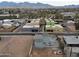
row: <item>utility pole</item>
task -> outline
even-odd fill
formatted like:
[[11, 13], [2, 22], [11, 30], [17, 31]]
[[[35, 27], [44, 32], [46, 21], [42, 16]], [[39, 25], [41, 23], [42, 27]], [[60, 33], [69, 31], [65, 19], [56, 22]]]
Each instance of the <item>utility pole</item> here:
[[39, 23], [40, 27], [40, 31], [43, 32], [45, 32], [46, 28], [46, 23], [45, 18], [41, 18]]

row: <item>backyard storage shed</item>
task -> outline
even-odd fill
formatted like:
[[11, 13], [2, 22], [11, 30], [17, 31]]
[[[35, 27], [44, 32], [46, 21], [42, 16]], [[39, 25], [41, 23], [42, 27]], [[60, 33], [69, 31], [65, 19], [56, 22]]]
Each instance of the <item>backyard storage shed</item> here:
[[79, 37], [73, 36], [64, 36], [64, 43], [65, 41], [64, 50], [65, 56], [70, 57], [74, 57], [78, 56], [79, 58]]

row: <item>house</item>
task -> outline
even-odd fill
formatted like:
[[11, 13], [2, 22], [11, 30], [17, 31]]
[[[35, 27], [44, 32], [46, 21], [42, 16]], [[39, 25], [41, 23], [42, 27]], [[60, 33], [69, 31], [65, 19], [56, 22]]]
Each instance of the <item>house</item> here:
[[60, 13], [64, 16], [71, 16], [73, 18], [76, 14], [76, 12], [62, 12]]
[[39, 30], [39, 25], [34, 25], [30, 23], [28, 23], [23, 26], [23, 30], [21, 31], [32, 32], [38, 32]]
[[5, 19], [7, 18], [5, 17], [11, 18], [9, 17], [19, 18], [19, 14], [0, 14], [0, 18]]

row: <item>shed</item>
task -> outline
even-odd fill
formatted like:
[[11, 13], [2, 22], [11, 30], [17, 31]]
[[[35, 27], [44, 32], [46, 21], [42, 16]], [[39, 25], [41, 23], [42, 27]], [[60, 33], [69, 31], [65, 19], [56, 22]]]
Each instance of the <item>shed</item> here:
[[70, 57], [71, 56], [72, 57], [76, 57], [77, 55], [78, 53], [79, 55], [79, 35], [78, 37], [74, 36], [64, 36], [64, 43], [65, 41], [64, 50], [65, 56]]

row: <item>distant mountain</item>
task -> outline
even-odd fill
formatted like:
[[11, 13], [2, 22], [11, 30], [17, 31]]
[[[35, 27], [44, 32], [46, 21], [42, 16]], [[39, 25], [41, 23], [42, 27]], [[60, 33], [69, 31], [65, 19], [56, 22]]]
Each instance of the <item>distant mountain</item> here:
[[33, 3], [25, 2], [19, 3], [13, 2], [9, 2], [3, 1], [5, 2], [0, 2], [0, 7], [19, 7], [32, 8], [51, 8], [54, 7], [48, 4], [38, 3]]
[[79, 8], [79, 5], [71, 5], [59, 6], [54, 6], [47, 4], [39, 3], [35, 3], [23, 2], [18, 3], [14, 2], [10, 2], [4, 1], [2, 2], [0, 2], [0, 8], [7, 7], [17, 7], [30, 8], [37, 8], [35, 9], [42, 8]]
[[79, 8], [79, 5], [65, 5], [64, 8]]

